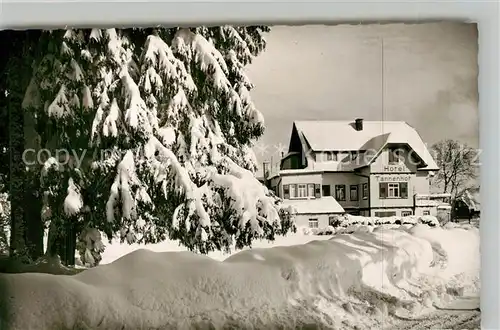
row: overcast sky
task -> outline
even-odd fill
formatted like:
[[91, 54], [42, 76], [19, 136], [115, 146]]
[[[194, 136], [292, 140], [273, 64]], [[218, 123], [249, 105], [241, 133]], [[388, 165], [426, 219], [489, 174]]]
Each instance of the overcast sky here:
[[[306, 119], [349, 120], [359, 117], [369, 120], [399, 120], [406, 121], [417, 129], [426, 143], [431, 144], [446, 138], [456, 139], [478, 148], [478, 101], [477, 26], [473, 24], [449, 23], [428, 23], [416, 25], [396, 24], [387, 25], [289, 26], [273, 27], [267, 37], [268, 45], [266, 51], [257, 57], [248, 68], [248, 74], [256, 86], [252, 93], [253, 102], [265, 116], [266, 130], [261, 143], [267, 146], [266, 153], [256, 150], [259, 163], [272, 157], [274, 162], [279, 160], [279, 144], [288, 145], [293, 121]], [[382, 38], [384, 45], [384, 73], [382, 76]], [[382, 89], [385, 93], [382, 107]]]

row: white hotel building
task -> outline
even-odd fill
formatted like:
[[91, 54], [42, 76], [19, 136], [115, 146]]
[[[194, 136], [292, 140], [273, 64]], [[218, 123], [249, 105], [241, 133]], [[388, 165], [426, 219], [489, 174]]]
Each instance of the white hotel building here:
[[354, 122], [344, 121], [294, 121], [291, 134], [288, 153], [284, 155], [277, 170], [273, 170], [268, 164], [264, 164], [265, 184], [288, 204], [295, 206], [298, 212], [296, 219], [298, 226], [325, 227], [331, 222], [335, 214], [348, 214], [380, 217], [418, 215], [437, 215], [440, 211], [446, 215], [450, 208], [446, 195], [434, 195], [430, 193], [430, 178], [439, 168], [416, 130], [405, 122], [387, 121], [365, 121], [357, 118]]

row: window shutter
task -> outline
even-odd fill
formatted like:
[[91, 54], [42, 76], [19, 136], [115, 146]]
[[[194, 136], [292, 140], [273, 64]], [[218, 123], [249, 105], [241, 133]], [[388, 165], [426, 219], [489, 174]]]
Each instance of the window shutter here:
[[321, 198], [321, 185], [319, 184], [315, 184], [315, 197], [317, 198]]
[[284, 199], [290, 199], [290, 186], [288, 185], [283, 185], [284, 197]]
[[405, 199], [408, 198], [408, 183], [406, 182], [402, 182], [401, 184], [400, 182], [401, 198]]
[[379, 197], [382, 198], [386, 198], [387, 196], [387, 183], [380, 183], [379, 186]]

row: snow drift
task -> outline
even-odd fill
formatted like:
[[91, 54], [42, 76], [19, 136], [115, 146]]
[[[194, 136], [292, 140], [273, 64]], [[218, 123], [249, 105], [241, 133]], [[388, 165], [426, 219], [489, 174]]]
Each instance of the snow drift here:
[[473, 227], [443, 228], [418, 225], [392, 230], [359, 231], [349, 235], [336, 235], [331, 240], [315, 241], [302, 245], [241, 251], [222, 262], [187, 252], [170, 252], [158, 253], [140, 249], [109, 264], [97, 267], [73, 276], [34, 274], [0, 275], [0, 284], [7, 292], [1, 296], [3, 329], [199, 329], [210, 328], [271, 329], [277, 327], [290, 329], [305, 328], [376, 328], [391, 322], [393, 316], [403, 312], [416, 314], [420, 310], [439, 303], [453, 292], [460, 292], [453, 280], [461, 276], [461, 283], [468, 278], [469, 289], [477, 291], [479, 271], [479, 231]]
[[411, 225], [422, 224], [426, 224], [432, 226], [439, 226], [440, 224], [438, 219], [434, 216], [428, 215], [418, 216], [414, 215], [406, 216], [377, 217], [372, 217], [360, 216], [348, 214], [344, 214], [335, 216], [336, 227], [346, 227], [363, 225], [368, 226], [393, 225], [409, 224]]

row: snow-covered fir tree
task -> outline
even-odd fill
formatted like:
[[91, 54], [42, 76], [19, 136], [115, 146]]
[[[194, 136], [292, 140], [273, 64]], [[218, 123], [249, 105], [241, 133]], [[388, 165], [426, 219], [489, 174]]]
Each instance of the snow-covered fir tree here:
[[[223, 26], [206, 28], [75, 30], [46, 32], [43, 46], [44, 57], [35, 62], [36, 72], [26, 94], [24, 107], [33, 111], [46, 129], [40, 133], [43, 146], [70, 150], [69, 157], [64, 159], [50, 159], [43, 169], [46, 204], [43, 211], [51, 222], [58, 218], [77, 223], [80, 231], [102, 230], [111, 238], [115, 233], [128, 242], [152, 243], [168, 239], [177, 239], [191, 250], [207, 253], [212, 250], [227, 250], [235, 243], [238, 248], [250, 245], [255, 238], [272, 239], [293, 229], [290, 210], [281, 208], [278, 199], [255, 178], [256, 160], [251, 148], [253, 144], [264, 132], [264, 119], [252, 102], [249, 91], [254, 87], [245, 72], [245, 66], [265, 48], [264, 34], [269, 29], [265, 27], [240, 27]], [[90, 259], [89, 251], [85, 252], [81, 242], [79, 249]]]

